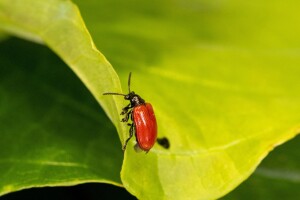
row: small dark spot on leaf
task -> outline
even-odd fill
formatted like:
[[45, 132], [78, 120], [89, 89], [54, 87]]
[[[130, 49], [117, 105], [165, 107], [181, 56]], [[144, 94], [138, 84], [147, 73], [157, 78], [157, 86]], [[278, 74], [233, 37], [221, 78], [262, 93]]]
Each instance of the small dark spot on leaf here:
[[157, 143], [166, 149], [169, 149], [170, 148], [170, 144], [169, 140], [165, 137], [161, 137], [163, 138], [157, 138]]

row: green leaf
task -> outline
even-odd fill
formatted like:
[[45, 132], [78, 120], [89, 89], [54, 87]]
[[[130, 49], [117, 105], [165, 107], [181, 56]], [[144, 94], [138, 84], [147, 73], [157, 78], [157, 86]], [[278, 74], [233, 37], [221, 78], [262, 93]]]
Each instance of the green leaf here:
[[[77, 1], [79, 7], [97, 45], [112, 63], [121, 76], [125, 87], [129, 71], [133, 71], [132, 88], [154, 106], [158, 122], [159, 136], [167, 136], [171, 143], [171, 148], [166, 150], [157, 145], [147, 154], [138, 154], [133, 151], [134, 139], [130, 142], [126, 151], [121, 174], [122, 181], [125, 188], [140, 199], [215, 199], [227, 193], [248, 177], [252, 173], [263, 158], [276, 146], [295, 136], [300, 127], [299, 98], [298, 90], [300, 83], [298, 76], [300, 72], [298, 55], [299, 37], [298, 19], [297, 2], [282, 5], [282, 1], [267, 2], [253, 1], [249, 2], [231, 1], [148, 1]], [[104, 109], [117, 128], [122, 142], [126, 138], [127, 130], [120, 124], [118, 112], [125, 104], [120, 97], [101, 97], [104, 91], [121, 91], [116, 75], [106, 60], [95, 50], [90, 37], [75, 7], [68, 1], [29, 1], [19, 6], [21, 1], [8, 1], [0, 0], [0, 22], [5, 29], [23, 37], [44, 42], [64, 60], [80, 78]]]
[[223, 199], [233, 200], [244, 199], [252, 199], [263, 200], [265, 199], [280, 200], [284, 198], [287, 199], [297, 199], [300, 194], [299, 188], [300, 178], [299, 167], [300, 169], [299, 153], [298, 149], [299, 149], [300, 136], [297, 136], [296, 138], [288, 142], [284, 145], [277, 148], [266, 158], [251, 176], [248, 180], [243, 183], [235, 190], [227, 195]]
[[[121, 91], [119, 80], [115, 72], [109, 63], [101, 53], [96, 48], [76, 6], [69, 1], [63, 0], [36, 1], [34, 0], [14, 0], [13, 2], [9, 0], [0, 0], [0, 22], [2, 29], [10, 32], [16, 35], [38, 42], [44, 43], [60, 56], [78, 76], [107, 113], [110, 118], [118, 122], [119, 117], [115, 103], [121, 101], [113, 96], [114, 102], [109, 98], [104, 98], [102, 94], [108, 90]], [[118, 130], [125, 129], [119, 123], [115, 123]]]
[[[205, 1], [162, 1], [140, 2], [135, 1], [125, 2], [119, 1], [117, 5], [110, 1], [92, 2], [76, 1], [95, 40], [120, 74], [125, 85], [128, 72], [133, 71], [132, 88], [154, 106], [159, 125], [159, 136], [167, 136], [171, 143], [171, 150], [165, 150], [157, 145], [147, 154], [136, 154], [131, 147], [127, 149], [121, 175], [124, 186], [140, 199], [215, 199], [227, 193], [243, 181], [252, 173], [263, 158], [276, 146], [295, 136], [299, 130], [300, 124], [299, 85], [300, 61], [298, 56], [299, 36], [299, 28], [294, 26], [299, 18], [294, 6], [282, 6], [282, 2], [276, 0], [272, 5], [259, 1], [244, 2], [236, 1], [217, 2]], [[112, 12], [117, 14], [112, 16]]]
[[[100, 182], [109, 183], [121, 186], [120, 173], [123, 153], [117, 148], [120, 143], [114, 128], [89, 92], [67, 67], [50, 50], [38, 45], [14, 39], [11, 39], [0, 43], [0, 128], [1, 139], [0, 144], [0, 195], [26, 188], [47, 186], [70, 185], [88, 182]], [[106, 155], [108, 151], [110, 156]]]
[[[5, 43], [1, 42], [1, 107], [0, 111], [1, 121], [1, 165], [0, 172], [1, 176], [0, 195], [25, 188], [34, 187], [62, 185], [72, 185], [87, 182], [102, 182], [120, 185], [120, 172], [122, 157], [122, 152], [114, 134], [114, 130], [107, 119], [91, 99], [90, 95], [77, 80], [75, 80], [65, 66], [55, 58], [48, 58], [50, 52], [28, 44], [19, 46], [13, 42]], [[78, 76], [106, 111], [110, 118], [119, 118], [118, 109], [113, 101], [120, 102], [122, 100], [108, 97], [103, 99], [102, 92], [109, 90], [120, 91], [119, 79], [109, 63], [95, 47], [78, 11], [77, 7], [69, 1], [54, 0], [50, 1], [10, 1], [0, 0], [0, 25], [2, 29], [21, 37], [46, 44], [62, 58]], [[125, 125], [117, 124], [117, 129], [124, 129]], [[82, 98], [82, 94], [88, 98]]]

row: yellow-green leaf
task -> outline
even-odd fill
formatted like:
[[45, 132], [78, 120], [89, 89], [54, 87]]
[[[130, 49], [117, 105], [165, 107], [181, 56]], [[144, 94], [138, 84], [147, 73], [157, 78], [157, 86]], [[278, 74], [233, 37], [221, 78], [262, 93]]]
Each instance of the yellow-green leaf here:
[[[154, 105], [158, 123], [159, 137], [167, 135], [172, 145], [168, 151], [157, 145], [147, 154], [133, 152], [134, 138], [128, 145], [125, 155], [121, 176], [124, 187], [140, 199], [217, 199], [233, 189], [250, 175], [271, 149], [296, 135], [300, 127], [299, 82], [300, 64], [298, 45], [300, 44], [298, 22], [297, 2], [283, 4], [281, 1], [266, 2], [254, 1], [249, 2], [231, 1], [142, 1], [84, 1], [76, 0], [96, 44], [113, 64], [118, 72], [125, 87], [129, 71], [133, 71], [132, 82], [132, 89]], [[0, 22], [5, 30], [31, 40], [43, 42], [56, 52], [76, 73], [102, 106], [117, 128], [122, 142], [126, 139], [127, 131], [119, 120], [118, 111], [126, 104], [121, 97], [102, 97], [102, 93], [108, 91], [121, 92], [117, 76], [103, 56], [96, 50], [76, 7], [68, 1], [57, 0], [47, 1], [8, 1], [0, 0]]]

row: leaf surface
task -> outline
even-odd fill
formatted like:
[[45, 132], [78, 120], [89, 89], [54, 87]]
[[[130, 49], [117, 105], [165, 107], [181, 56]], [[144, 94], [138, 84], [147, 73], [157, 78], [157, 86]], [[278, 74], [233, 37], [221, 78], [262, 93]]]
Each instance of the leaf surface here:
[[[132, 81], [132, 88], [146, 100], [152, 103], [157, 117], [159, 136], [167, 136], [172, 144], [170, 150], [165, 150], [157, 145], [147, 154], [136, 154], [131, 147], [127, 149], [121, 175], [124, 186], [140, 199], [158, 198], [163, 199], [215, 199], [229, 192], [249, 176], [268, 153], [276, 146], [295, 136], [299, 131], [300, 120], [299, 109], [299, 60], [297, 47], [300, 43], [298, 36], [300, 28], [292, 26], [297, 20], [297, 12], [294, 7], [285, 6], [279, 1], [275, 1], [271, 7], [268, 3], [229, 1], [224, 2], [196, 1], [169, 1], [165, 2], [157, 1], [138, 3], [137, 1], [123, 2], [119, 1], [117, 5], [108, 1], [87, 3], [76, 1], [97, 44], [103, 44], [102, 50], [120, 74], [123, 85], [126, 86], [128, 72], [133, 70]], [[119, 14], [111, 16], [110, 12]]]
[[279, 200], [284, 198], [287, 199], [297, 199], [300, 194], [299, 188], [300, 180], [300, 174], [299, 169], [300, 167], [298, 145], [299, 147], [300, 138], [298, 135], [296, 138], [277, 148], [265, 159], [251, 176], [235, 190], [230, 193], [223, 198], [220, 198], [223, 200], [254, 199], [262, 200], [267, 199]]
[[73, 185], [88, 182], [101, 182], [121, 186], [120, 173], [123, 155], [119, 148], [120, 144], [115, 129], [90, 93], [66, 65], [48, 49], [39, 45], [15, 39], [11, 39], [1, 42], [0, 49], [0, 125], [1, 129], [0, 152], [0, 195], [26, 188], [48, 186], [62, 186]]
[[[84, 86], [86, 86], [105, 110], [111, 119], [119, 116], [115, 103], [122, 100], [109, 97], [103, 99], [102, 92], [109, 90], [121, 91], [118, 77], [106, 59], [95, 47], [76, 6], [69, 1], [58, 0], [42, 1], [22, 1], [16, 0], [12, 1], [0, 0], [0, 28], [8, 33], [46, 45], [59, 55], [77, 75], [82, 81], [84, 85], [80, 83], [64, 64], [43, 47], [12, 40], [4, 41], [5, 33], [1, 44], [1, 107], [0, 111], [1, 121], [0, 125], [1, 131], [1, 173], [0, 195], [25, 188], [62, 185], [72, 185], [87, 182], [101, 182], [121, 185], [119, 176], [123, 155], [113, 127], [109, 121]], [[124, 124], [116, 123], [117, 129], [124, 129]]]
[[[166, 136], [170, 140], [171, 148], [166, 150], [157, 145], [147, 154], [138, 154], [133, 151], [134, 139], [130, 142], [126, 151], [121, 174], [122, 181], [127, 190], [141, 199], [216, 199], [233, 189], [251, 174], [266, 155], [276, 146], [295, 136], [299, 131], [300, 123], [299, 66], [299, 27], [294, 26], [299, 18], [295, 4], [284, 4], [280, 1], [274, 1], [271, 6], [268, 2], [213, 1], [156, 1], [146, 2], [132, 1], [115, 3], [111, 1], [78, 1], [77, 2], [96, 44], [112, 63], [121, 76], [122, 85], [126, 86], [128, 72], [133, 71], [132, 88], [154, 107], [158, 122], [159, 137]], [[102, 92], [111, 91], [121, 91], [118, 79], [108, 63], [95, 49], [76, 8], [67, 1], [52, 1], [44, 12], [47, 23], [34, 12], [30, 12], [35, 20], [24, 25], [22, 20], [28, 14], [20, 7], [16, 15], [10, 11], [16, 8], [1, 9], [0, 19], [6, 29], [25, 37], [44, 42], [60, 56], [76, 73], [102, 106], [116, 126], [122, 142], [126, 137], [127, 131], [119, 121], [118, 113], [125, 104], [120, 97], [102, 97]], [[47, 5], [41, 2], [30, 5], [30, 9], [36, 9], [33, 5]], [[65, 16], [69, 8], [74, 12]], [[8, 21], [4, 16], [10, 16]]]

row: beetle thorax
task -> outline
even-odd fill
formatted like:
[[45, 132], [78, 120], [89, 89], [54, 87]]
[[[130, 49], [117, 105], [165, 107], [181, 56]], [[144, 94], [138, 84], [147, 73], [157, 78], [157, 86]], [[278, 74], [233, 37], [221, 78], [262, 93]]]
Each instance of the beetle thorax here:
[[132, 91], [133, 92], [130, 92], [127, 96], [126, 94], [125, 99], [130, 101], [132, 107], [140, 105], [145, 103], [145, 102], [140, 96], [136, 94]]

